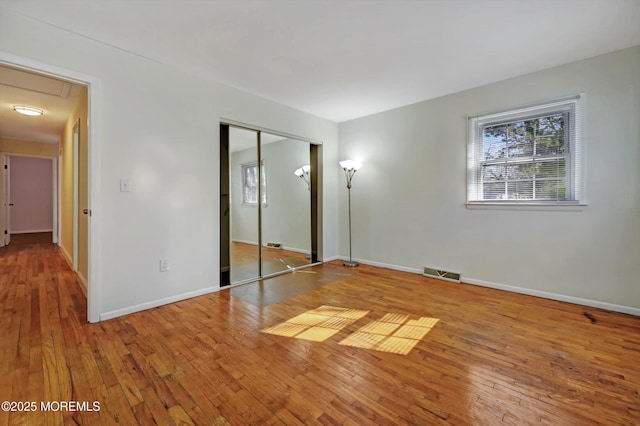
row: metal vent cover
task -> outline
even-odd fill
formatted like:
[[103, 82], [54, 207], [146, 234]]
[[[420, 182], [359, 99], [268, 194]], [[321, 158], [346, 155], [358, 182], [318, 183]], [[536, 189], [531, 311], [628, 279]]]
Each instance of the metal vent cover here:
[[423, 276], [455, 282], [460, 283], [460, 279], [461, 277], [460, 273], [453, 272], [429, 267], [424, 267]]

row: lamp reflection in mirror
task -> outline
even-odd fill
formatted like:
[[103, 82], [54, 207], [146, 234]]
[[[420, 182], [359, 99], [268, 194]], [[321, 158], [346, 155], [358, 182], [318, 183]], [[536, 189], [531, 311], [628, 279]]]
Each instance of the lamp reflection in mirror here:
[[299, 177], [305, 182], [306, 182], [308, 188], [310, 191], [310, 165], [304, 165], [294, 171], [294, 174]]
[[359, 162], [347, 159], [348, 160], [341, 161], [340, 164], [345, 174], [348, 192], [348, 216], [349, 238], [349, 261], [344, 261], [343, 266], [354, 267], [358, 266], [358, 262], [353, 261], [352, 256], [352, 242], [351, 219], [351, 198], [350, 193], [352, 185], [352, 179], [355, 172], [361, 168], [362, 164]]

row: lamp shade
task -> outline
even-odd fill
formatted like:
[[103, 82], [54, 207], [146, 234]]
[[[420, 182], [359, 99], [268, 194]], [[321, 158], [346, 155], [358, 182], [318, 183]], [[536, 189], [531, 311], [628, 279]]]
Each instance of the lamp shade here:
[[295, 170], [294, 173], [296, 176], [301, 177], [304, 175], [308, 176], [310, 171], [310, 165], [305, 165]]
[[343, 169], [348, 171], [352, 170], [356, 171], [360, 169], [362, 165], [360, 162], [355, 161], [348, 159], [346, 160], [340, 161], [340, 165]]

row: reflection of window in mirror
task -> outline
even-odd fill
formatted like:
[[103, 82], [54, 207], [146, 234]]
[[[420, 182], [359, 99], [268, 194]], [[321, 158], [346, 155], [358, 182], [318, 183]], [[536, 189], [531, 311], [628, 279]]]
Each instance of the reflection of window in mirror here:
[[[253, 162], [249, 163], [241, 164], [243, 189], [242, 194], [242, 205], [257, 205], [258, 197], [258, 167], [257, 162]], [[262, 200], [263, 206], [266, 206], [266, 171], [264, 161], [262, 161], [261, 166]]]

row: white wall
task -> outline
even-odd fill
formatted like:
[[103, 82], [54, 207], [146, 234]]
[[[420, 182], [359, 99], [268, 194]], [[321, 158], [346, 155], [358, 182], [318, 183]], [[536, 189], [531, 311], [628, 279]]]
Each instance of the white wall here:
[[[309, 253], [311, 244], [310, 192], [304, 182], [293, 173], [297, 168], [309, 163], [309, 143], [290, 139], [285, 139], [263, 145], [261, 152], [265, 167], [267, 187], [267, 205], [262, 209], [263, 225], [263, 244], [270, 242], [281, 242], [285, 249]], [[241, 165], [247, 163], [256, 161], [256, 149], [248, 149], [232, 153], [230, 161], [231, 185], [231, 234], [233, 240], [257, 243], [257, 206], [242, 205], [242, 184]]]
[[[547, 70], [340, 124], [339, 128], [340, 156], [361, 160], [364, 164], [354, 178], [352, 194], [354, 220], [353, 227], [353, 256], [363, 261], [383, 263], [417, 270], [427, 265], [460, 272], [467, 280], [506, 285], [640, 309], [640, 46], [630, 49]], [[574, 94], [586, 92], [586, 186], [588, 206], [581, 211], [535, 211], [471, 210], [466, 208], [466, 116], [491, 112]], [[340, 190], [341, 255], [348, 255], [346, 227], [346, 188]]]
[[19, 156], [10, 156], [10, 201], [13, 205], [10, 209], [11, 219], [10, 217], [11, 233], [51, 232], [53, 228], [53, 160], [48, 158], [25, 157]]
[[[92, 111], [92, 126], [100, 122], [99, 138], [92, 140], [94, 150], [100, 143], [100, 172], [91, 178], [100, 182], [98, 193], [100, 211], [95, 212], [92, 220], [98, 220], [100, 245], [91, 249], [98, 255], [100, 276], [100, 315], [106, 318], [215, 289], [219, 287], [219, 124], [221, 117], [324, 142], [324, 161], [337, 162], [337, 124], [216, 83], [204, 82], [180, 73], [172, 66], [163, 65], [50, 26], [6, 10], [0, 10], [0, 54], [14, 55], [98, 78], [100, 86], [99, 111]], [[337, 219], [337, 171], [325, 173], [324, 190], [324, 257], [337, 255], [335, 238]], [[131, 193], [119, 192], [119, 178], [131, 178]], [[160, 257], [170, 258], [171, 271], [159, 273]]]

